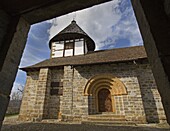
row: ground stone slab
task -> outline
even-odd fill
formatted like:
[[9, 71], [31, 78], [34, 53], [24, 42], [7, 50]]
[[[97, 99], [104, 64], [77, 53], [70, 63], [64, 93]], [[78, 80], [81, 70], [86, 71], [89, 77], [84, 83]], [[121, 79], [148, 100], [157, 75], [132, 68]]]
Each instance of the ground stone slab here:
[[16, 124], [4, 124], [2, 127], [2, 131], [54, 131], [58, 130], [65, 131], [170, 131], [170, 130], [169, 126], [155, 125], [137, 125], [133, 126], [115, 125], [96, 125], [90, 124], [63, 124], [45, 123], [20, 123]]

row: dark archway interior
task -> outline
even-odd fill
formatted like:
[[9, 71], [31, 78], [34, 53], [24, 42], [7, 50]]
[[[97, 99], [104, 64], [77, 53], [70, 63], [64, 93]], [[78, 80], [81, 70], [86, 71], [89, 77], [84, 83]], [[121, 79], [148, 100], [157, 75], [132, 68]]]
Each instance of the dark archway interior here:
[[111, 94], [109, 90], [107, 89], [101, 89], [98, 93], [98, 106], [99, 110], [98, 108], [99, 112], [112, 112], [112, 107]]
[[[19, 0], [1, 0], [0, 3], [0, 41], [0, 91], [0, 105], [2, 105], [0, 112], [0, 125], [1, 125], [8, 105], [9, 99], [9, 95], [11, 91], [12, 85], [16, 75], [17, 70], [22, 54], [26, 41], [30, 25], [35, 23], [59, 16], [63, 15], [67, 13], [82, 9], [105, 2], [110, 0], [85, 0], [87, 1], [81, 0], [31, 0], [27, 1]], [[158, 88], [160, 95], [161, 95], [163, 104], [168, 121], [170, 124], [170, 87], [169, 83], [170, 79], [170, 55], [169, 51], [170, 47], [170, 4], [169, 0], [132, 0], [132, 4], [138, 21], [141, 32], [143, 37], [144, 43], [154, 75]]]

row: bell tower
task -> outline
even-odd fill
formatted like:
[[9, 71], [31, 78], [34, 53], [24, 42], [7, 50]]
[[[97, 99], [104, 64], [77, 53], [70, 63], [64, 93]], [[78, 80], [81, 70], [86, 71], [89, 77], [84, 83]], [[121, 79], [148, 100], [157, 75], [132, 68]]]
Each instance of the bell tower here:
[[50, 40], [49, 45], [51, 49], [51, 58], [62, 57], [74, 56], [79, 55], [83, 55], [89, 52], [90, 51], [94, 51], [95, 49], [95, 44], [93, 40], [77, 25], [75, 20], [73, 20], [70, 25], [69, 25], [55, 36]]

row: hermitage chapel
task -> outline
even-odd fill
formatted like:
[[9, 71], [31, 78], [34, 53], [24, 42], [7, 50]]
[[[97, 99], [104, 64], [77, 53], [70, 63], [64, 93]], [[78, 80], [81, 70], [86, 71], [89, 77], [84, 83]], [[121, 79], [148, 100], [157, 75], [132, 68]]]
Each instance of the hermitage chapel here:
[[166, 122], [166, 118], [159, 93], [149, 64], [145, 50], [143, 46], [120, 48], [105, 50], [95, 51], [95, 43], [77, 24], [74, 19], [69, 25], [55, 36], [49, 41], [49, 47], [51, 50], [50, 58], [34, 65], [22, 68], [27, 74], [27, 79], [24, 91], [19, 117], [19, 121], [38, 121], [53, 120], [57, 122], [61, 121], [70, 122], [78, 121], [79, 122], [88, 122], [137, 123], [159, 123]]

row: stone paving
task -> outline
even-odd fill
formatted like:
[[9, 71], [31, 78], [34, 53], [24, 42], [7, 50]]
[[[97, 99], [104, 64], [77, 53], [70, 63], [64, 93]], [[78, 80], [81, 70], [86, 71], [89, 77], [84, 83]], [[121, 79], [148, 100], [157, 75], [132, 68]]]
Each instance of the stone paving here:
[[3, 124], [1, 131], [58, 131], [56, 130], [61, 131], [170, 131], [170, 126], [166, 124], [152, 124], [134, 125], [103, 125], [89, 124], [85, 124], [67, 123], [30, 123], [23, 123], [17, 122], [17, 116], [13, 117], [10, 117], [6, 118]]
[[61, 131], [170, 131], [170, 128], [165, 127], [159, 128], [161, 127], [149, 126], [144, 125], [140, 126], [119, 126], [117, 125], [113, 126], [95, 125], [77, 124], [62, 124], [38, 123], [21, 123], [23, 124], [12, 125], [8, 124], [4, 124], [2, 127], [2, 131], [58, 131], [56, 130]]

